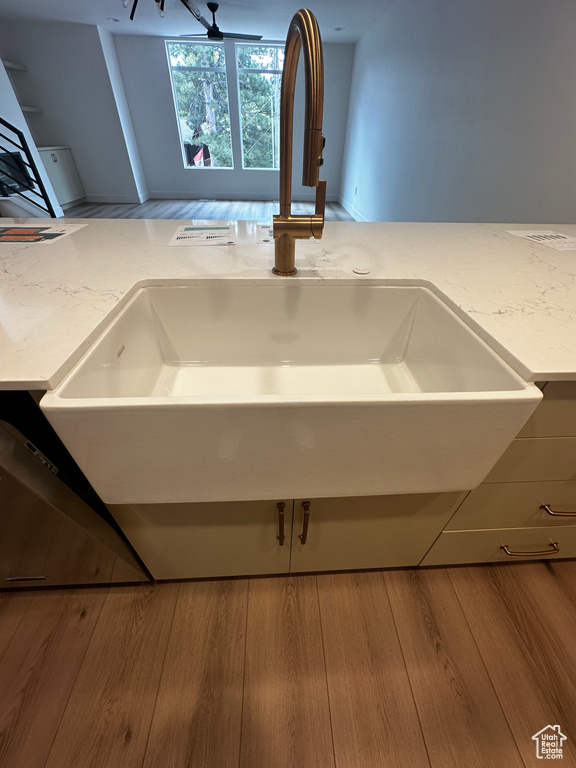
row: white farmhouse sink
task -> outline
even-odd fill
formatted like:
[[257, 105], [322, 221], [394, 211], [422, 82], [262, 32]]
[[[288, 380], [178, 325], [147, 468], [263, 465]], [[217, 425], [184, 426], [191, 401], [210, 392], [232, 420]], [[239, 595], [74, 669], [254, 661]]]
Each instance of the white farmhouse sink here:
[[235, 280], [140, 288], [59, 387], [42, 398], [42, 409], [104, 501], [111, 504], [262, 499], [435, 492], [469, 489], [481, 482], [536, 407], [542, 395], [534, 385], [526, 384], [428, 288], [362, 281], [310, 283], [274, 279], [251, 283]]

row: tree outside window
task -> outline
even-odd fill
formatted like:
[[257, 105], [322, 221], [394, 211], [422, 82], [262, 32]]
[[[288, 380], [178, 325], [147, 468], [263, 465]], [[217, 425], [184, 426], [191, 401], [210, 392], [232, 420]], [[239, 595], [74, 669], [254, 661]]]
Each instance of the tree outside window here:
[[167, 43], [174, 94], [181, 138], [184, 149], [191, 147], [191, 151], [184, 152], [188, 165], [193, 165], [218, 168], [233, 168], [229, 109], [224, 46], [189, 43]]
[[[167, 47], [175, 102], [186, 167], [234, 168], [233, 147], [241, 147], [243, 169], [277, 169], [279, 165], [279, 122], [281, 75], [284, 55], [283, 46], [239, 44], [235, 46], [236, 56], [226, 62], [225, 45], [185, 42], [168, 42]], [[232, 113], [239, 116], [231, 125], [229, 94], [238, 99]], [[230, 54], [232, 47], [227, 43], [226, 49]]]
[[283, 47], [237, 45], [237, 64], [240, 104], [243, 168], [279, 169], [279, 128], [281, 81], [284, 52]]

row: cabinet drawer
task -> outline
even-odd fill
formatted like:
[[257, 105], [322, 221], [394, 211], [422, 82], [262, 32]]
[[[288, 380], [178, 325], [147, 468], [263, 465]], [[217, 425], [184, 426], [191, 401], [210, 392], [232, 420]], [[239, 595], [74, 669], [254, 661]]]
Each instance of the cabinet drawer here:
[[576, 479], [576, 437], [562, 437], [558, 438], [530, 438], [514, 440], [484, 481], [485, 483], [506, 482], [527, 482], [565, 480]]
[[[489, 562], [520, 562], [526, 560], [569, 558], [576, 556], [576, 525], [562, 528], [517, 528], [471, 531], [443, 532], [420, 564], [421, 566]], [[518, 555], [509, 555], [501, 548], [505, 545]]]
[[572, 381], [547, 383], [543, 390], [544, 398], [517, 437], [542, 437], [565, 436], [576, 436], [576, 382]]
[[[484, 484], [470, 492], [446, 527], [446, 531], [464, 531], [482, 529], [530, 527], [552, 527], [576, 524], [576, 481], [568, 482]], [[554, 517], [540, 507], [545, 504], [550, 506], [553, 511], [566, 512], [574, 512], [573, 516], [562, 515]]]

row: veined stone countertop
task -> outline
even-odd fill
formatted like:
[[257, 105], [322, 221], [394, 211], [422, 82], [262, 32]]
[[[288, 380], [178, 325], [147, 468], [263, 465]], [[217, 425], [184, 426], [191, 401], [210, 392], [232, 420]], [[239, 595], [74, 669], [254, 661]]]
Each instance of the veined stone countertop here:
[[[47, 244], [0, 243], [0, 389], [53, 389], [106, 325], [105, 318], [134, 287], [164, 280], [224, 279], [309, 281], [350, 279], [428, 281], [444, 294], [483, 339], [528, 381], [576, 379], [576, 251], [560, 251], [511, 235], [506, 230], [552, 230], [576, 237], [576, 225], [327, 222], [322, 240], [298, 241], [296, 247], [297, 278], [272, 277], [273, 244], [258, 244], [255, 222], [237, 222], [237, 245], [172, 247], [167, 245], [178, 226], [190, 221], [159, 220], [60, 219], [49, 224], [87, 224], [73, 234]], [[0, 225], [39, 225], [40, 219], [0, 219]], [[368, 275], [356, 275], [354, 269], [369, 269]]]

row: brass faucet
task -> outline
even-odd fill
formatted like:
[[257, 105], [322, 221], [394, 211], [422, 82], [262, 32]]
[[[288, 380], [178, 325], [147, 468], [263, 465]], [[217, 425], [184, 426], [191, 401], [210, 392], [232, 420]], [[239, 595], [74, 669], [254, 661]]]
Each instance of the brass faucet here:
[[[281, 90], [280, 135], [280, 214], [273, 217], [273, 231], [275, 242], [275, 265], [271, 272], [277, 275], [288, 276], [297, 274], [295, 263], [295, 239], [321, 238], [323, 229], [326, 191], [326, 181], [319, 179], [319, 168], [323, 164], [322, 153], [325, 141], [322, 131], [324, 80], [322, 46], [317, 20], [309, 10], [301, 9], [293, 17], [287, 34]], [[304, 57], [306, 93], [303, 169], [303, 185], [317, 188], [316, 194], [315, 213], [311, 216], [291, 214], [292, 153], [293, 135], [293, 115], [295, 84], [299, 55], [302, 47]]]

